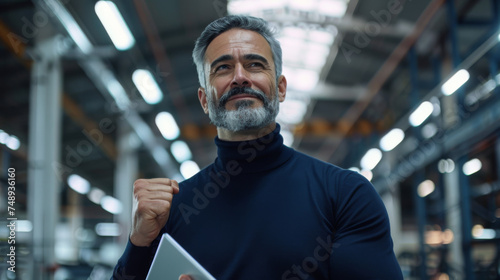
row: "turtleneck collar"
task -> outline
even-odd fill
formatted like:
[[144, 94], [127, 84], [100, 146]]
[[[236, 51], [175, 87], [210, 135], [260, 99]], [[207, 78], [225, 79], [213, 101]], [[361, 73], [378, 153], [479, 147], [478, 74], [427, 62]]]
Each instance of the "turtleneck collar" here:
[[293, 150], [283, 145], [283, 138], [280, 134], [280, 125], [276, 122], [276, 128], [270, 133], [262, 137], [256, 139], [244, 141], [228, 141], [222, 140], [216, 137], [215, 142], [218, 148], [218, 156], [215, 162], [215, 167], [219, 170], [224, 170], [231, 166], [241, 167], [241, 173], [253, 173], [265, 171], [273, 169], [279, 166], [288, 160], [292, 154]]

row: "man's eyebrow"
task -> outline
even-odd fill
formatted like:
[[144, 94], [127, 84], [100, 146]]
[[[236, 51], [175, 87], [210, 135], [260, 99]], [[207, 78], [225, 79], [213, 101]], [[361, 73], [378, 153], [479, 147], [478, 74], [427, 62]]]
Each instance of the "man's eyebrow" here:
[[268, 60], [264, 57], [260, 55], [256, 54], [246, 54], [245, 56], [244, 54], [244, 59], [249, 60], [258, 60], [262, 62], [267, 66], [269, 65], [269, 64]]
[[210, 65], [210, 69], [214, 68], [215, 66], [221, 62], [230, 60], [234, 59], [232, 55], [223, 55], [219, 57], [213, 61]]

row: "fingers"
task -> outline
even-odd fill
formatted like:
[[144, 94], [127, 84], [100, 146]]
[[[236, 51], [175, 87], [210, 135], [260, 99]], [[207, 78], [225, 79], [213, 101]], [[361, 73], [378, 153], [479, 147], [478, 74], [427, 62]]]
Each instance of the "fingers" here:
[[139, 179], [134, 182], [134, 194], [138, 192], [144, 191], [153, 192], [162, 191], [166, 191], [171, 192], [175, 194], [179, 192], [179, 187], [177, 181], [166, 178], [155, 178], [153, 179]]
[[180, 274], [179, 280], [192, 280], [191, 277], [188, 276], [184, 274], [182, 274], [181, 276]]

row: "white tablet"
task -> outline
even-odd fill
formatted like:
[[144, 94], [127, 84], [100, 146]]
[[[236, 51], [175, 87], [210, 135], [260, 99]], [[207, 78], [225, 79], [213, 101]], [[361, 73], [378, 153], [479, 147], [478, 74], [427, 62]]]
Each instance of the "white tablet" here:
[[189, 275], [194, 280], [215, 280], [215, 278], [207, 271], [168, 234], [164, 234], [162, 237], [148, 274], [146, 280], [177, 280], [181, 274]]

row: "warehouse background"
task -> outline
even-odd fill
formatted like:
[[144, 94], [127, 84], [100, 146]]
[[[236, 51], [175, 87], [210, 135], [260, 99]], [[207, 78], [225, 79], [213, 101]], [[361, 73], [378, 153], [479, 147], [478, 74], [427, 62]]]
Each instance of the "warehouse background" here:
[[[396, 253], [406, 279], [500, 279], [500, 182], [500, 77], [498, 68], [500, 60], [500, 3], [496, 0], [230, 0], [144, 0], [122, 1], [66, 0], [0, 0], [0, 250], [0, 279], [107, 279], [127, 240], [130, 223], [132, 183], [136, 178], [167, 177], [183, 180], [213, 161], [216, 155], [214, 140], [216, 131], [200, 107], [196, 92], [199, 85], [191, 54], [195, 39], [209, 22], [227, 14], [249, 14], [267, 19], [276, 31], [284, 51], [284, 73], [289, 82], [287, 100], [282, 104], [278, 118], [286, 144], [307, 154], [343, 167], [356, 170], [370, 179], [386, 204], [390, 218]], [[10, 271], [12, 256], [9, 241], [15, 239], [15, 273]], [[123, 24], [107, 26], [116, 14]]]

